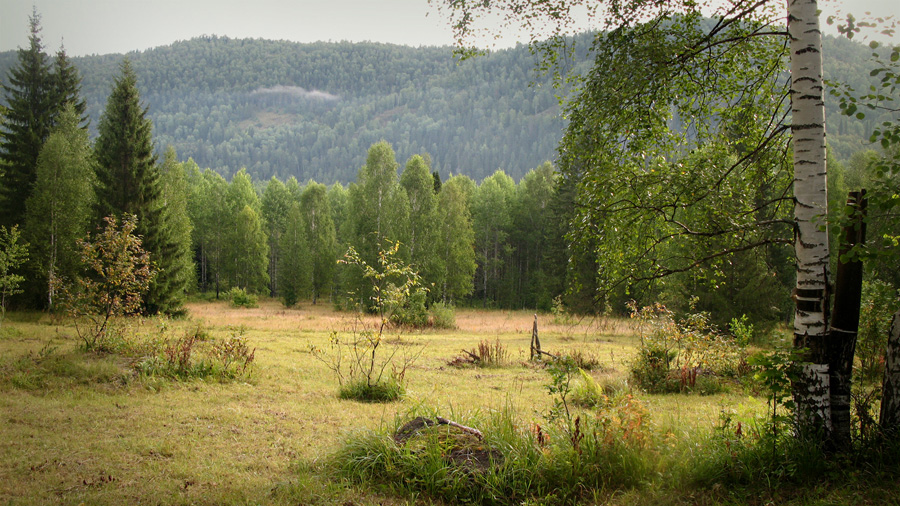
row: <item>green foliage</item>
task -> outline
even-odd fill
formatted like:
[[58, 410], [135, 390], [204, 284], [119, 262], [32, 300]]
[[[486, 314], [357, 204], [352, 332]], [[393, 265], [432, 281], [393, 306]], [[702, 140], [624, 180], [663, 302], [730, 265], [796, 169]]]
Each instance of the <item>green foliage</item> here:
[[866, 383], [881, 380], [884, 370], [884, 356], [886, 344], [892, 317], [900, 304], [898, 296], [898, 290], [883, 281], [863, 281], [860, 311], [860, 321], [856, 346], [856, 358], [857, 362], [855, 369], [859, 381]]
[[[315, 348], [311, 350], [314, 356], [335, 373], [341, 386], [341, 395], [345, 395], [345, 382], [348, 386], [346, 392], [354, 392], [363, 396], [358, 400], [370, 401], [382, 394], [376, 392], [402, 390], [407, 369], [420, 355], [421, 351], [410, 353], [397, 342], [383, 355], [379, 353], [385, 343], [385, 332], [389, 323], [396, 322], [397, 316], [411, 310], [411, 303], [420, 304], [427, 324], [427, 315], [424, 311], [425, 293], [419, 286], [419, 275], [413, 268], [398, 258], [400, 244], [395, 242], [386, 250], [379, 250], [377, 266], [368, 265], [351, 245], [341, 262], [358, 267], [363, 273], [364, 280], [370, 284], [371, 306], [379, 316], [379, 321], [374, 328], [361, 328], [361, 321], [349, 339], [344, 339], [336, 332], [332, 333], [329, 352]], [[419, 315], [418, 310], [411, 314]]]
[[554, 402], [553, 406], [545, 417], [552, 423], [562, 418], [567, 423], [571, 423], [572, 417], [569, 407], [569, 401], [568, 397], [572, 390], [574, 377], [580, 370], [575, 364], [574, 360], [568, 356], [564, 356], [551, 360], [547, 366], [547, 371], [550, 375], [550, 383], [546, 384], [547, 393], [553, 397]]
[[33, 246], [33, 259], [42, 278], [40, 282], [41, 290], [47, 294], [46, 307], [51, 311], [55, 310], [56, 294], [60, 287], [60, 280], [74, 277], [81, 266], [76, 241], [86, 235], [93, 217], [92, 213], [95, 200], [95, 168], [87, 131], [79, 127], [76, 109], [70, 103], [62, 111], [52, 132], [42, 148], [37, 163], [34, 190], [26, 202], [26, 217], [25, 228]]
[[189, 191], [187, 187], [185, 164], [178, 162], [175, 150], [170, 146], [165, 152], [163, 164], [159, 167], [161, 194], [161, 209], [158, 226], [156, 249], [151, 252], [151, 259], [155, 261], [158, 268], [158, 273], [151, 283], [145, 304], [149, 313], [159, 313], [176, 316], [185, 314], [184, 306], [187, 292], [195, 286], [194, 265], [191, 256], [191, 246], [192, 226], [188, 210]]
[[114, 217], [105, 218], [106, 226], [92, 237], [79, 241], [85, 274], [75, 278], [68, 290], [66, 303], [69, 314], [75, 318], [77, 332], [87, 351], [111, 352], [124, 335], [120, 319], [124, 316], [138, 313], [141, 307], [142, 298], [156, 272], [150, 262], [149, 255], [142, 247], [141, 239], [135, 235], [136, 217], [126, 214], [120, 225]]
[[402, 444], [397, 442], [388, 431], [401, 425], [353, 434], [330, 459], [329, 465], [346, 478], [365, 485], [378, 484], [406, 494], [423, 494], [436, 500], [476, 504], [574, 504], [591, 499], [592, 492], [636, 487], [653, 473], [655, 459], [649, 447], [647, 411], [633, 399], [625, 397], [620, 401], [599, 412], [577, 417], [570, 427], [563, 424], [533, 425], [522, 422], [509, 407], [483, 415], [475, 414], [458, 421], [483, 433], [483, 439], [468, 433], [454, 431], [451, 425], [438, 425], [421, 430], [419, 434]]
[[637, 320], [641, 341], [637, 354], [630, 365], [630, 375], [635, 385], [650, 393], [693, 392], [704, 394], [716, 393], [722, 390], [721, 378], [735, 378], [748, 373], [746, 353], [731, 336], [722, 335], [710, 321], [708, 314], [701, 312], [690, 313], [681, 319], [676, 319], [674, 313], [660, 304], [639, 308], [636, 303], [631, 303], [631, 317]]
[[405, 392], [401, 379], [391, 376], [374, 383], [370, 383], [362, 379], [352, 380], [341, 385], [338, 392], [338, 397], [342, 399], [378, 403], [393, 402], [401, 399]]
[[28, 259], [28, 245], [20, 241], [20, 233], [17, 226], [8, 229], [4, 226], [0, 226], [0, 325], [5, 318], [8, 299], [17, 293], [21, 293], [20, 284], [24, 281], [24, 277], [14, 272]]
[[311, 283], [312, 301], [315, 305], [320, 296], [331, 292], [333, 284], [335, 268], [337, 257], [337, 245], [336, 226], [333, 216], [332, 205], [328, 196], [328, 191], [325, 185], [311, 181], [304, 188], [300, 197], [300, 201], [311, 259]]
[[455, 317], [455, 308], [451, 305], [439, 301], [432, 304], [429, 311], [431, 325], [435, 328], [442, 329], [453, 329], [457, 328]]
[[[279, 277], [279, 287], [282, 301], [286, 307], [292, 306], [298, 302], [300, 298], [312, 290], [313, 275], [312, 270], [314, 261], [309, 246], [308, 231], [304, 223], [304, 219], [299, 202], [291, 202], [287, 213], [284, 218], [285, 222], [284, 230], [280, 234], [278, 247], [279, 255], [276, 263], [280, 264], [275, 271]], [[270, 265], [270, 273], [274, 270]]]
[[747, 315], [743, 315], [739, 318], [732, 318], [729, 328], [738, 346], [742, 347], [746, 347], [754, 341], [754, 325], [748, 322]]
[[[789, 351], [778, 350], [766, 353], [762, 352], [754, 354], [748, 358], [749, 365], [754, 368], [754, 380], [762, 384], [768, 395], [768, 401], [771, 412], [769, 420], [772, 437], [772, 451], [774, 455], [778, 441], [778, 435], [785, 432], [785, 428], [795, 423], [794, 414], [797, 406], [792, 397], [792, 384], [800, 375], [799, 369], [803, 355], [802, 350], [793, 349]], [[780, 415], [778, 410], [779, 406], [783, 407], [783, 411]]]
[[49, 135], [56, 114], [64, 104], [54, 102], [53, 79], [49, 58], [44, 51], [40, 34], [40, 17], [35, 8], [29, 19], [29, 30], [28, 47], [18, 49], [16, 65], [4, 73], [3, 101], [6, 106], [0, 130], [0, 166], [4, 167], [0, 173], [0, 225], [10, 227], [23, 224], [25, 220], [25, 202], [31, 194], [36, 175], [35, 170], [42, 145]]
[[258, 307], [258, 298], [256, 295], [249, 293], [242, 288], [234, 287], [225, 294], [225, 296], [230, 302], [233, 307], [242, 307], [253, 308]]
[[439, 232], [437, 237], [436, 266], [438, 270], [435, 278], [442, 302], [449, 303], [467, 296], [473, 292], [473, 279], [476, 269], [475, 251], [474, 246], [475, 240], [470, 208], [470, 194], [476, 185], [471, 179], [465, 176], [458, 175], [451, 178], [443, 184], [437, 202], [437, 208]]

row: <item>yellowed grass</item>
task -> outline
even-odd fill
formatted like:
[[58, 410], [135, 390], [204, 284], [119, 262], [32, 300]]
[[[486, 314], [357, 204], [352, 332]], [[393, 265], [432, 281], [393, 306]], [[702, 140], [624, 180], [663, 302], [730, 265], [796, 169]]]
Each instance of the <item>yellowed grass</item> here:
[[[458, 309], [456, 330], [391, 331], [386, 341], [412, 351], [424, 345], [424, 352], [407, 373], [407, 397], [401, 402], [380, 405], [338, 400], [335, 375], [310, 353], [310, 346], [326, 347], [331, 331], [348, 332], [360, 325], [377, 325], [377, 319], [333, 311], [327, 304], [285, 310], [276, 301], [265, 300], [255, 309], [233, 308], [224, 303], [191, 303], [189, 321], [165, 322], [174, 337], [200, 324], [216, 337], [242, 331], [256, 350], [255, 373], [248, 383], [182, 382], [154, 379], [98, 383], [59, 380], [40, 390], [25, 390], [14, 385], [15, 362], [29, 355], [33, 361], [48, 343], [71, 360], [111, 364], [127, 372], [128, 366], [120, 358], [86, 356], [76, 350], [79, 343], [71, 326], [54, 324], [46, 317], [10, 318], [0, 332], [0, 481], [0, 502], [20, 504], [199, 504], [275, 503], [318, 502], [392, 503], [392, 499], [342, 486], [330, 487], [302, 470], [325, 457], [348, 431], [388, 424], [419, 406], [434, 407], [449, 417], [510, 406], [537, 421], [551, 403], [545, 388], [549, 375], [527, 361], [534, 314], [528, 312]], [[626, 321], [605, 318], [555, 325], [552, 315], [538, 315], [542, 348], [555, 354], [575, 350], [597, 357], [605, 367], [593, 373], [598, 377], [622, 375], [635, 341]], [[721, 408], [750, 402], [737, 394], [705, 398], [681, 396], [647, 399], [658, 424], [710, 425]], [[474, 348], [482, 339], [503, 343], [512, 363], [505, 368], [454, 368], [447, 364], [464, 349]], [[162, 322], [153, 319], [134, 323], [142, 334], [158, 333]]]

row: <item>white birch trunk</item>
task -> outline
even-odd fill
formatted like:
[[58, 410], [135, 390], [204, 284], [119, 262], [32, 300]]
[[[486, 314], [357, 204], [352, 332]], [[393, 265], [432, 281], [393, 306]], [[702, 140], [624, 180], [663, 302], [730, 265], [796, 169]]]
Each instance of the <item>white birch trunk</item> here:
[[795, 295], [796, 308], [794, 321], [795, 347], [811, 349], [808, 359], [811, 363], [804, 367], [803, 377], [794, 390], [802, 429], [818, 417], [826, 429], [830, 426], [828, 369], [824, 358], [825, 338], [828, 332], [829, 248], [825, 218], [827, 210], [824, 93], [822, 57], [822, 41], [816, 0], [788, 0], [788, 30], [790, 37], [792, 126], [796, 236], [797, 276]]

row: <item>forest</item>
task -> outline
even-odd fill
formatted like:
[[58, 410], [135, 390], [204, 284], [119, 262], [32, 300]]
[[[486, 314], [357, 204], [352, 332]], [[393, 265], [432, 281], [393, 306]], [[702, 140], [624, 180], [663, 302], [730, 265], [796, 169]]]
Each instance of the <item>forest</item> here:
[[[462, 173], [480, 182], [499, 168], [518, 181], [529, 170], [553, 158], [564, 127], [557, 97], [567, 96], [566, 87], [554, 87], [552, 78], [535, 70], [535, 58], [526, 46], [496, 51], [479, 58], [457, 61], [450, 47], [414, 48], [368, 43], [326, 43], [306, 44], [209, 36], [124, 55], [100, 55], [70, 58], [83, 79], [82, 92], [93, 138], [119, 62], [126, 55], [132, 61], [148, 114], [154, 125], [154, 138], [160, 157], [171, 144], [180, 156], [229, 178], [243, 167], [259, 182], [275, 176], [284, 181], [293, 176], [302, 182], [312, 179], [327, 185], [352, 183], [370, 145], [382, 140], [389, 141], [403, 161], [418, 153], [430, 153], [433, 167], [443, 178]], [[870, 51], [865, 45], [842, 38], [826, 37], [826, 78], [864, 90], [871, 82], [867, 65]], [[870, 115], [862, 122], [839, 115], [838, 101], [828, 100], [829, 142], [834, 158], [845, 162], [865, 145], [865, 135], [880, 119]], [[589, 34], [580, 36], [569, 64], [575, 72], [586, 69]], [[8, 83], [8, 71], [17, 61], [16, 51], [0, 52], [0, 82]]]
[[[290, 222], [291, 201], [301, 204], [301, 214], [315, 212], [303, 205], [302, 194], [327, 184], [327, 198], [317, 197], [328, 219], [323, 263], [341, 258], [347, 247], [361, 241], [360, 190], [373, 170], [390, 174], [386, 189], [403, 202], [388, 210], [402, 220], [387, 238], [403, 243], [402, 256], [423, 272], [430, 300], [494, 307], [551, 309], [555, 303], [581, 311], [623, 310], [628, 299], [661, 300], [686, 308], [688, 292], [700, 296], [702, 309], [712, 310], [721, 323], [745, 314], [755, 321], [778, 322], [788, 318], [791, 303], [785, 296], [763, 301], [757, 293], [784, 293], [792, 278], [789, 254], [768, 252], [762, 265], [754, 252], [735, 257], [744, 259], [711, 268], [718, 280], [703, 274], [626, 287], [597, 296], [591, 273], [599, 259], [592, 252], [566, 247], [569, 221], [575, 216], [575, 195], [551, 164], [564, 127], [558, 106], [565, 87], [535, 70], [535, 56], [524, 46], [456, 62], [450, 48], [411, 48], [377, 44], [322, 43], [304, 44], [211, 36], [126, 55], [132, 96], [149, 135], [151, 171], [171, 201], [160, 213], [181, 224], [179, 272], [181, 290], [219, 293], [237, 288], [281, 298], [283, 249], [281, 239], [288, 227], [312, 227]], [[112, 105], [111, 82], [121, 78], [123, 55], [68, 58], [63, 52], [56, 57], [57, 73], [71, 73], [87, 144], [93, 144]], [[842, 192], [866, 180], [867, 141], [863, 133], [883, 117], [871, 114], [861, 121], [839, 113], [838, 100], [827, 100], [834, 203]], [[877, 79], [867, 72], [868, 47], [844, 38], [826, 37], [826, 78], [858, 90]], [[446, 255], [464, 250], [466, 259], [435, 258], [431, 235], [417, 251], [409, 242], [421, 234], [435, 234], [437, 219], [456, 219], [465, 232], [448, 234], [463, 242], [446, 248]], [[297, 298], [324, 296], [338, 305], [349, 286], [341, 268], [328, 267], [323, 280], [300, 282]], [[38, 37], [29, 51], [0, 55], [6, 90], [16, 89], [9, 69], [25, 64], [24, 55], [40, 51], [50, 74], [50, 62]], [[18, 303], [44, 308], [36, 285], [39, 257], [32, 255], [29, 291]], [[572, 73], [585, 72], [587, 33], [573, 44]], [[434, 193], [425, 197], [422, 174], [403, 176], [409, 169], [434, 175]], [[377, 145], [390, 152], [376, 169], [366, 162]], [[446, 261], [465, 268], [447, 271], [464, 279], [446, 286]], [[87, 194], [78, 208], [97, 217], [97, 207]], [[441, 193], [441, 178], [462, 193], [449, 198]], [[237, 224], [245, 205], [252, 209], [251, 223]], [[71, 247], [63, 252], [60, 266], [73, 266]], [[81, 220], [77, 235], [86, 233], [96, 218]], [[883, 268], [879, 277], [896, 284], [896, 275]], [[15, 97], [8, 91], [3, 98], [8, 107]], [[439, 206], [456, 206], [457, 217]], [[396, 158], [407, 161], [401, 175]], [[7, 219], [6, 226], [25, 222]]]
[[[464, 48], [410, 48], [380, 44], [294, 43], [206, 36], [138, 53], [73, 58], [45, 47], [36, 10], [29, 20], [29, 47], [0, 56], [0, 392], [0, 405], [9, 413], [0, 470], [15, 476], [16, 487], [0, 488], [2, 500], [118, 503], [126, 496], [163, 503], [373, 503], [395, 501], [495, 504], [672, 504], [815, 503], [866, 504], [895, 497], [900, 427], [900, 111], [900, 46], [861, 45], [847, 36], [821, 38], [815, 2], [793, 2], [776, 10], [753, 4], [709, 19], [692, 0], [661, 3], [630, 0], [608, 15], [606, 30], [538, 39], [517, 48], [473, 55]], [[569, 14], [551, 4], [510, 2], [446, 2], [461, 46], [482, 14], [511, 8], [506, 23], [541, 19], [561, 30]], [[60, 433], [85, 432], [84, 441], [60, 442]]]

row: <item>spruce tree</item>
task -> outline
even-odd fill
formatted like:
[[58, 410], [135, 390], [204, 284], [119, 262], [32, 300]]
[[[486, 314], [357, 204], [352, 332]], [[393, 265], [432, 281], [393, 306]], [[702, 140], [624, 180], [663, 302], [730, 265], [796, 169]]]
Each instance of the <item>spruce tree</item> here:
[[136, 75], [129, 60], [125, 58], [120, 67], [120, 74], [117, 78], [100, 122], [95, 151], [98, 164], [98, 178], [97, 221], [104, 217], [131, 214], [137, 217], [137, 234], [143, 238], [143, 245], [159, 272], [144, 300], [143, 310], [149, 313], [180, 313], [184, 295], [184, 284], [173, 280], [180, 277], [183, 259], [178, 255], [180, 231], [167, 221], [163, 188], [152, 139], [152, 121], [147, 117], [148, 109], [141, 104]]
[[170, 146], [166, 151], [160, 172], [160, 180], [162, 188], [160, 232], [159, 236], [164, 239], [158, 243], [158, 257], [157, 264], [166, 268], [160, 270], [151, 282], [147, 298], [147, 307], [152, 312], [160, 312], [168, 314], [179, 314], [184, 311], [183, 307], [187, 292], [194, 286], [194, 268], [191, 256], [191, 236], [192, 228], [187, 208], [188, 191], [185, 173], [184, 164], [178, 162], [175, 148]]
[[[71, 103], [82, 127], [87, 130], [88, 119], [86, 112], [86, 102], [81, 96], [81, 78], [77, 69], [72, 64], [63, 47], [59, 49], [53, 63], [52, 86], [53, 102], [59, 109], [60, 115], [66, 104]], [[54, 124], [58, 121], [54, 118]]]
[[30, 194], [36, 177], [35, 170], [40, 150], [50, 133], [53, 118], [58, 107], [53, 101], [53, 83], [49, 59], [43, 49], [40, 33], [40, 18], [35, 9], [29, 19], [30, 32], [28, 49], [18, 49], [18, 64], [9, 71], [8, 83], [2, 86], [8, 108], [4, 114], [5, 118], [0, 133], [0, 162], [3, 166], [0, 183], [0, 225], [10, 226], [23, 223], [25, 216], [25, 202]]

